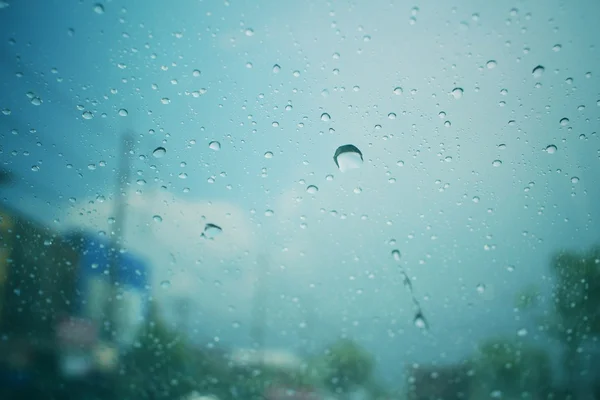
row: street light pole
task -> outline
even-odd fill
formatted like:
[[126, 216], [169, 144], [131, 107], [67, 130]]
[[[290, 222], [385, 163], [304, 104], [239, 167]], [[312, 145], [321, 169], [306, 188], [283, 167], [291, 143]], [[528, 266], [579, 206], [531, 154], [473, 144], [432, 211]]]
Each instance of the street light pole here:
[[109, 276], [112, 296], [110, 301], [108, 313], [108, 319], [112, 338], [116, 334], [115, 325], [118, 305], [116, 300], [118, 291], [119, 281], [119, 254], [124, 242], [127, 195], [130, 173], [130, 154], [133, 149], [133, 138], [131, 133], [127, 132], [122, 135], [120, 146], [116, 184], [116, 191], [114, 199], [114, 207], [113, 211], [114, 219], [114, 226], [111, 232], [111, 242], [109, 272]]

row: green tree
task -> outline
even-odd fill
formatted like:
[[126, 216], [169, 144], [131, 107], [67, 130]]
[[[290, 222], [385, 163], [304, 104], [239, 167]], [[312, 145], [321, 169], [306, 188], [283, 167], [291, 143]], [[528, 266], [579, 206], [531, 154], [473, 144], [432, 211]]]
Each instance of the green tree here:
[[551, 264], [551, 269], [555, 276], [555, 284], [553, 289], [554, 313], [549, 325], [549, 331], [564, 344], [564, 358], [563, 363], [570, 387], [574, 388], [578, 385], [577, 378], [581, 368], [580, 357], [582, 346], [592, 338], [597, 338], [600, 332], [600, 247], [596, 247], [586, 252], [579, 252], [563, 251], [554, 257]]
[[320, 367], [323, 371], [324, 382], [325, 386], [333, 390], [345, 392], [349, 391], [358, 386], [364, 385], [371, 381], [375, 363], [371, 354], [361, 346], [355, 342], [349, 339], [341, 339], [328, 348], [324, 358], [321, 361]]
[[472, 389], [476, 395], [487, 397], [494, 391], [500, 391], [504, 397], [513, 398], [537, 398], [548, 390], [551, 380], [551, 371], [549, 357], [545, 351], [518, 341], [513, 341], [502, 339], [494, 339], [482, 344], [472, 362], [475, 374], [472, 383]]
[[236, 386], [248, 384], [246, 380], [237, 381], [229, 365], [224, 351], [216, 350], [208, 350], [192, 345], [181, 335], [167, 327], [157, 313], [156, 309], [152, 307], [147, 325], [136, 347], [123, 358], [119, 380], [119, 398], [126, 399], [178, 399], [193, 392], [216, 396], [221, 399], [230, 398], [232, 389]]

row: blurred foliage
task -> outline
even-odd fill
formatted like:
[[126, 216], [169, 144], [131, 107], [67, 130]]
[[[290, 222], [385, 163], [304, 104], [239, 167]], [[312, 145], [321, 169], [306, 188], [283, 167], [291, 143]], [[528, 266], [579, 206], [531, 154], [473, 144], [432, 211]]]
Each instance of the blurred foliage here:
[[537, 285], [529, 285], [518, 294], [515, 301], [515, 305], [518, 309], [523, 310], [529, 310], [537, 306], [539, 302], [540, 293]]
[[322, 361], [324, 385], [332, 390], [346, 392], [357, 386], [360, 386], [367, 383], [371, 380], [375, 363], [372, 355], [365, 349], [350, 339], [341, 339], [329, 347]]
[[582, 341], [593, 335], [600, 335], [600, 247], [594, 247], [590, 251], [581, 253], [573, 252], [562, 252], [556, 255], [552, 261], [551, 268], [556, 277], [554, 289], [555, 321], [555, 331], [559, 338], [570, 347], [578, 347]]
[[542, 349], [534, 347], [521, 342], [502, 339], [488, 340], [480, 346], [476, 355], [472, 361], [475, 379], [473, 381], [473, 391], [490, 394], [494, 391], [500, 391], [505, 397], [517, 396], [521, 398], [527, 398], [535, 394], [548, 391], [552, 376], [549, 355]]
[[236, 382], [233, 370], [229, 367], [225, 355], [217, 351], [208, 351], [191, 345], [173, 331], [169, 330], [159, 317], [156, 309], [152, 307], [150, 318], [145, 330], [134, 350], [123, 357], [118, 386], [121, 399], [177, 399], [194, 391], [218, 396], [220, 398], [231, 398], [231, 390], [235, 388]]

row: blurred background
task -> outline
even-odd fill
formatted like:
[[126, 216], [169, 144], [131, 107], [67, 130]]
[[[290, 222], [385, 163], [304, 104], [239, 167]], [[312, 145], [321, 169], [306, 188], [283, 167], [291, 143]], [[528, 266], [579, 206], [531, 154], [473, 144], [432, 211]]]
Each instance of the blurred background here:
[[600, 165], [599, 2], [594, 0], [434, 1], [290, 1], [184, 0], [167, 3], [127, 0], [0, 0], [0, 399], [400, 399], [412, 400], [465, 399], [600, 399]]

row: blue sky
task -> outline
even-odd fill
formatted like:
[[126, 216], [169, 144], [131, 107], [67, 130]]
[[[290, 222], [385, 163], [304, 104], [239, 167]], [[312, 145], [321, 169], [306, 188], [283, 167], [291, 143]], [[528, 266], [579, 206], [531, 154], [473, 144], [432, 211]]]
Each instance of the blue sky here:
[[[192, 324], [204, 336], [247, 346], [256, 257], [264, 253], [268, 259], [269, 345], [296, 348], [301, 338], [312, 337], [317, 347], [344, 333], [355, 338], [377, 354], [389, 380], [401, 372], [387, 367], [420, 362], [450, 363], [470, 353], [480, 340], [491, 335], [516, 336], [516, 330], [533, 323], [513, 310], [516, 294], [531, 283], [547, 288], [549, 256], [561, 248], [581, 249], [598, 242], [599, 184], [598, 93], [597, 2], [489, 2], [463, 1], [437, 4], [373, 1], [367, 2], [183, 1], [151, 4], [132, 1], [102, 1], [104, 13], [96, 13], [94, 2], [82, 1], [68, 5], [58, 0], [45, 2], [11, 1], [0, 10], [1, 88], [2, 167], [13, 171], [19, 180], [2, 192], [2, 201], [64, 230], [79, 224], [101, 231], [110, 230], [120, 138], [125, 130], [134, 132], [126, 237], [129, 245], [152, 262], [157, 297], [167, 304], [180, 297], [193, 303]], [[390, 252], [397, 247], [432, 330], [425, 334], [413, 325], [414, 308]], [[362, 168], [340, 173], [332, 159], [337, 146], [354, 143], [365, 156]], [[224, 233], [210, 242], [199, 237], [208, 222], [221, 226]], [[151, 153], [159, 145], [167, 150], [159, 160]], [[544, 73], [536, 79], [531, 70], [544, 65]], [[526, 340], [546, 344], [545, 340], [532, 334]], [[207, 146], [215, 140], [222, 144], [218, 152]], [[164, 279], [172, 282], [169, 290], [158, 287]], [[309, 184], [320, 188], [315, 194], [305, 192]], [[462, 98], [452, 95], [454, 88], [462, 88]], [[554, 154], [544, 151], [550, 144], [558, 148]], [[321, 121], [321, 113], [329, 113], [331, 121]]]

